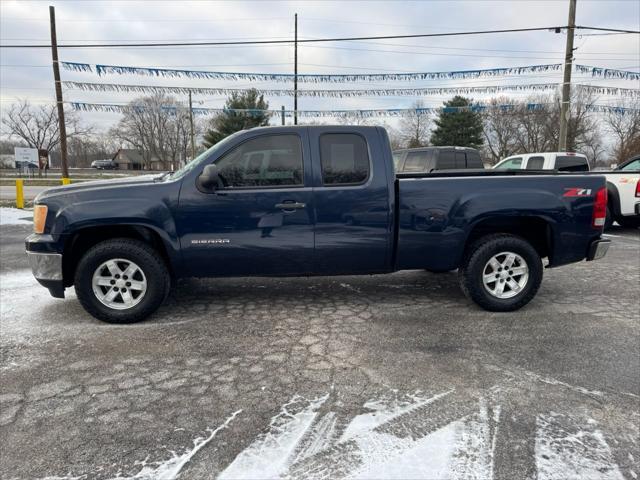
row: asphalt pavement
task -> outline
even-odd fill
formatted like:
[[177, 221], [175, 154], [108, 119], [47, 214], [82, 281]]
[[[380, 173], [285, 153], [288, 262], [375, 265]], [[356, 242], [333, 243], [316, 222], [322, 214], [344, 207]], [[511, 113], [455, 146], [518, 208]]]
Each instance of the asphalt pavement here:
[[65, 300], [54, 299], [32, 279], [22, 250], [29, 225], [0, 225], [0, 439], [0, 478], [223, 478], [354, 478], [637, 479], [640, 474], [640, 230], [611, 230], [613, 244], [606, 258], [545, 271], [542, 287], [535, 300], [517, 313], [486, 313], [465, 298], [457, 286], [455, 273], [435, 274], [419, 271], [358, 277], [208, 279], [182, 281], [163, 307], [151, 318], [141, 324], [118, 326], [101, 323], [85, 313], [70, 289]]

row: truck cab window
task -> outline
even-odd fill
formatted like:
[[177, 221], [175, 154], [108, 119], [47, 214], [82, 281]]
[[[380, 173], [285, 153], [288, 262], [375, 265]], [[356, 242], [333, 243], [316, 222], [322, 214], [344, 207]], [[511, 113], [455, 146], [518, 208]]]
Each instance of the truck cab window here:
[[522, 164], [522, 158], [518, 157], [517, 158], [513, 158], [505, 161], [496, 167], [498, 169], [520, 169]]
[[325, 134], [320, 137], [320, 152], [323, 182], [324, 185], [351, 185], [364, 183], [369, 178], [369, 160], [366, 142], [361, 136], [354, 134]]
[[303, 186], [303, 164], [301, 143], [298, 135], [274, 135], [262, 136], [248, 140], [229, 152], [216, 162], [219, 168], [220, 174], [227, 187], [261, 187], [284, 186]]
[[427, 151], [419, 151], [415, 152], [408, 152], [403, 169], [404, 172], [422, 172], [426, 170], [428, 153]]
[[535, 157], [530, 157], [527, 162], [526, 169], [529, 170], [541, 170], [543, 169], [544, 161], [544, 157], [540, 156], [533, 156]]
[[589, 171], [588, 163], [586, 158], [581, 156], [557, 156], [556, 159], [555, 168], [559, 171]]

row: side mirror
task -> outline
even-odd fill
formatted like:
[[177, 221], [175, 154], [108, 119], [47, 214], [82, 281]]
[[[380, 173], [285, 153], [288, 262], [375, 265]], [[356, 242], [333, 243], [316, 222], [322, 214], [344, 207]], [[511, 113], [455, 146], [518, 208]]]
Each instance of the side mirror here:
[[211, 164], [206, 166], [200, 176], [198, 177], [197, 182], [199, 189], [211, 192], [222, 186], [223, 186], [217, 165]]

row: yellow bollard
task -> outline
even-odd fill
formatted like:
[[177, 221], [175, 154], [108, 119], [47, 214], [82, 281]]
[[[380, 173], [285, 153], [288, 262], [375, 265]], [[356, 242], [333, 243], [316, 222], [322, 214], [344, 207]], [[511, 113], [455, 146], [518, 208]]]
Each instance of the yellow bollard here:
[[71, 182], [69, 178], [63, 177], [62, 180], [62, 185], [69, 185]]
[[16, 205], [18, 209], [24, 209], [24, 194], [23, 181], [24, 180], [20, 179], [16, 181]]

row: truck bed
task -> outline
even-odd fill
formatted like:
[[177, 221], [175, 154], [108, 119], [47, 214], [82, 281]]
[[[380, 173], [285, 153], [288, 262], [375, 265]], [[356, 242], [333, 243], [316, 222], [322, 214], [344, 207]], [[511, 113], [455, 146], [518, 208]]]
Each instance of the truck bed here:
[[[548, 260], [552, 267], [580, 260], [585, 257], [590, 242], [601, 234], [591, 226], [594, 194], [604, 184], [601, 176], [541, 171], [473, 171], [465, 170], [424, 174], [401, 174], [396, 176], [396, 213], [398, 220], [396, 269], [421, 268], [438, 271], [445, 271], [457, 268], [460, 263], [468, 238], [484, 228], [501, 224], [507, 229], [514, 225], [535, 228], [548, 237], [543, 240], [554, 246]], [[577, 196], [576, 190], [584, 190], [585, 195]], [[479, 182], [477, 177], [487, 177]]]

